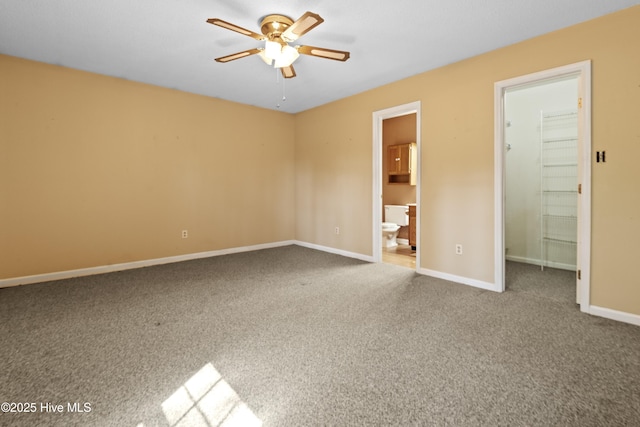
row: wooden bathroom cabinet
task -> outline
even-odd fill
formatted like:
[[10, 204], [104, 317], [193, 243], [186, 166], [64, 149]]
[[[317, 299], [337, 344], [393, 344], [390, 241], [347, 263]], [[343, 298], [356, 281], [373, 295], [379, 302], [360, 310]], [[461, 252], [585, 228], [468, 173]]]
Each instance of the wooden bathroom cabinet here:
[[388, 182], [391, 184], [401, 184], [416, 185], [417, 177], [417, 156], [416, 143], [411, 143], [392, 145], [388, 147], [387, 154], [387, 164]]
[[410, 204], [409, 207], [409, 244], [414, 251], [417, 245], [416, 238], [416, 205]]

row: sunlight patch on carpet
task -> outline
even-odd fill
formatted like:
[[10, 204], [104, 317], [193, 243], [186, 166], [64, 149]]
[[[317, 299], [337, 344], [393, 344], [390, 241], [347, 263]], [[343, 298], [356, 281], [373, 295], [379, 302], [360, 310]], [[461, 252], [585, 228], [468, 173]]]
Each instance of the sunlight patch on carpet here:
[[261, 426], [262, 422], [240, 398], [230, 385], [224, 379], [211, 363], [207, 363], [204, 367], [189, 379], [168, 398], [162, 404], [162, 409], [165, 417], [172, 427], [183, 426], [207, 427], [212, 426], [248, 426]]

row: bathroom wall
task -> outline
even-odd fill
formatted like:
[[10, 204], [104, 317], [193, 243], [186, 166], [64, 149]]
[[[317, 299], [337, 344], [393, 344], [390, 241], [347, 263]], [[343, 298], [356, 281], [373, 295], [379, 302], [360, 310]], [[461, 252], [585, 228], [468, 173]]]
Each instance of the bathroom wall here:
[[577, 76], [568, 80], [553, 81], [538, 85], [510, 90], [505, 96], [505, 119], [508, 124], [505, 130], [506, 141], [510, 147], [506, 152], [506, 165], [505, 184], [506, 188], [505, 213], [505, 245], [507, 259], [535, 264], [539, 264], [541, 255], [540, 232], [540, 214], [541, 210], [540, 189], [540, 112], [576, 109], [578, 94]]
[[[296, 235], [299, 240], [350, 252], [373, 256], [372, 229], [372, 112], [416, 101], [421, 101], [421, 152], [420, 269], [494, 283], [494, 82], [589, 59], [592, 60], [592, 131], [593, 151], [607, 150], [607, 163], [592, 163], [592, 239], [591, 304], [640, 316], [640, 292], [633, 268], [637, 242], [640, 238], [640, 198], [635, 188], [640, 177], [636, 159], [640, 158], [640, 121], [636, 118], [640, 99], [640, 25], [640, 5], [625, 10], [468, 59], [300, 113], [296, 117], [296, 213]], [[339, 236], [330, 233], [336, 223], [344, 224]], [[455, 255], [456, 243], [463, 244], [464, 255]], [[349, 160], [333, 155], [337, 152], [348, 154]]]
[[[393, 145], [414, 142], [416, 142], [416, 125], [417, 115], [414, 113], [406, 115], [383, 120], [382, 133], [382, 139], [383, 147], [382, 160], [383, 182], [382, 189], [383, 193], [382, 214], [381, 218], [384, 220], [384, 205], [403, 205], [416, 202], [416, 186], [405, 184], [388, 184], [387, 166], [388, 162], [387, 149], [389, 145]], [[409, 239], [408, 226], [402, 226], [398, 233], [400, 239]]]
[[[0, 55], [0, 265], [0, 279], [56, 272], [283, 241], [294, 239], [295, 210], [294, 203], [294, 116], [197, 95]], [[181, 238], [181, 230], [188, 230], [188, 239]]]

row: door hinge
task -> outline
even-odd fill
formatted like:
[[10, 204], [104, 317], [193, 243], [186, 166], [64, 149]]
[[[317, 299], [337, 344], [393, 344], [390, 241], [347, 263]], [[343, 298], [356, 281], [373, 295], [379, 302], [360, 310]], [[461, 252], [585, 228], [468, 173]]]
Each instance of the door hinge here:
[[581, 194], [582, 188], [581, 184], [578, 184], [578, 194]]
[[577, 272], [577, 276], [578, 280], [581, 280], [581, 270], [578, 270]]
[[582, 98], [581, 96], [578, 100], [578, 108], [582, 108]]

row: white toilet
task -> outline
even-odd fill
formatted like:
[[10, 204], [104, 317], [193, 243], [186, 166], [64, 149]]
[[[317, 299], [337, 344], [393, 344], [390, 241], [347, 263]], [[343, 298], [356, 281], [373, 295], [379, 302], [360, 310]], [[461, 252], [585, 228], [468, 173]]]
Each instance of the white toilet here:
[[397, 238], [399, 227], [408, 225], [408, 206], [404, 205], [384, 205], [385, 212], [384, 221], [382, 224], [382, 243], [383, 247], [391, 248], [397, 246]]

